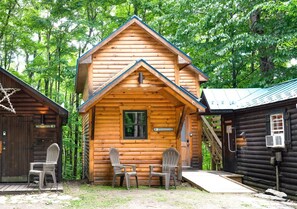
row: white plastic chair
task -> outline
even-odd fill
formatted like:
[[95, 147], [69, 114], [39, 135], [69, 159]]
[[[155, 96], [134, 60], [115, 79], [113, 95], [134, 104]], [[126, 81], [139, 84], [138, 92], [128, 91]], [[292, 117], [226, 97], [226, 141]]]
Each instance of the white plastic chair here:
[[[48, 147], [47, 152], [46, 158], [46, 162], [34, 162], [30, 163], [30, 168], [28, 176], [28, 187], [30, 184], [30, 179], [31, 175], [34, 175], [39, 177], [39, 187], [40, 191], [43, 187], [44, 185], [45, 176], [47, 175], [51, 175], [55, 186], [58, 190], [58, 185], [56, 179], [56, 174], [55, 174], [57, 162], [59, 157], [60, 149], [57, 143], [53, 143]], [[35, 168], [33, 168], [37, 166], [42, 167], [42, 170], [39, 170]]]

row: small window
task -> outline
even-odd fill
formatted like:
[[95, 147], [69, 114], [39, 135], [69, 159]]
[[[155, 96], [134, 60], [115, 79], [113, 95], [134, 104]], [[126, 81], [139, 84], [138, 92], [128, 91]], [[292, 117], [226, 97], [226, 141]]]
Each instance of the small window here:
[[278, 134], [283, 134], [284, 132], [284, 118], [282, 113], [277, 113], [279, 114], [274, 114], [270, 115], [270, 121], [271, 135]]
[[147, 139], [147, 111], [129, 110], [130, 111], [125, 110], [127, 111], [123, 111], [123, 127], [124, 139]]

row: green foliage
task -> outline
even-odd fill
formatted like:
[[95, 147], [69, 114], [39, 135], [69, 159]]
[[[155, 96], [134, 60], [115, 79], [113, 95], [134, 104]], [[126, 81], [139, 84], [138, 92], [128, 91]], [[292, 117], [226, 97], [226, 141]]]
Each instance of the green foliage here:
[[212, 170], [212, 161], [211, 154], [208, 148], [207, 147], [208, 145], [203, 142], [202, 145], [202, 151], [203, 159], [202, 170]]

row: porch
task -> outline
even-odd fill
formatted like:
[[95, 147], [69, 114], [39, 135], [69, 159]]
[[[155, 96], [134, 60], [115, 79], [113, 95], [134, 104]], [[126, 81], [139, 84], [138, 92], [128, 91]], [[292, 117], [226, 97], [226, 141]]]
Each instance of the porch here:
[[[38, 184], [31, 183], [29, 187], [28, 188], [27, 183], [0, 183], [0, 195], [7, 194], [13, 194], [26, 193], [30, 193], [39, 192], [39, 189]], [[40, 192], [63, 192], [63, 185], [62, 183], [58, 183], [58, 190], [52, 183], [48, 183]]]

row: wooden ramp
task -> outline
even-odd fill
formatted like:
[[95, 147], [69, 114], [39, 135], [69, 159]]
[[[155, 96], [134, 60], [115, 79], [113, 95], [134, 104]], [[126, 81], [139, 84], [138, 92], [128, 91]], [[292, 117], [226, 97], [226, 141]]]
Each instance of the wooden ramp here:
[[182, 174], [183, 179], [194, 185], [200, 189], [204, 190], [211, 193], [254, 193], [257, 191], [253, 189], [236, 181], [227, 178], [226, 176], [226, 172], [204, 171], [183, 171]]

